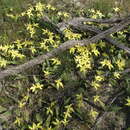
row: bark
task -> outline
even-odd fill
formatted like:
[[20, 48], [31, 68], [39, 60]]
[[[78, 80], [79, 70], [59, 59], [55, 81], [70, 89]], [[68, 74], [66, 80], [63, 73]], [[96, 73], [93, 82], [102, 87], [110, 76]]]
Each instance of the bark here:
[[95, 36], [93, 36], [93, 37], [89, 39], [79, 40], [70, 40], [63, 43], [57, 48], [54, 49], [46, 54], [41, 55], [31, 60], [26, 62], [26, 63], [16, 66], [17, 67], [7, 68], [7, 69], [0, 72], [0, 80], [2, 80], [7, 77], [10, 76], [15, 75], [28, 69], [34, 66], [42, 63], [47, 59], [54, 57], [66, 50], [76, 45], [85, 46], [92, 43], [95, 43], [107, 36], [111, 34], [119, 31], [126, 27], [126, 26], [130, 24], [130, 17], [125, 18], [127, 19], [122, 20], [122, 22], [121, 22], [107, 30], [100, 33]]
[[[104, 37], [104, 41], [105, 40], [110, 43], [121, 49], [125, 50], [129, 55], [130, 53], [130, 48], [126, 46], [122, 43], [116, 40], [109, 36], [105, 36], [107, 37]], [[86, 31], [84, 32], [88, 31], [88, 30], [97, 34], [101, 33], [102, 31], [96, 27], [92, 26], [84, 25], [73, 25], [74, 28], [79, 30], [82, 31]]]
[[65, 28], [71, 25], [76, 25], [80, 23], [87, 22], [93, 22], [103, 24], [111, 24], [120, 22], [125, 18], [118, 18], [104, 19], [96, 19], [88, 18], [80, 17], [76, 17], [72, 19], [65, 22], [62, 22], [57, 25], [60, 29], [61, 31], [65, 29], [63, 28]]

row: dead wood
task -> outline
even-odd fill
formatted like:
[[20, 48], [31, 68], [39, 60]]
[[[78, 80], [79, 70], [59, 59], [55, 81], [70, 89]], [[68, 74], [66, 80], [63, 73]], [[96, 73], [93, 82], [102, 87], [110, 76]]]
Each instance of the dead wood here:
[[41, 55], [37, 57], [32, 60], [26, 62], [26, 63], [16, 66], [17, 67], [7, 68], [7, 69], [0, 72], [0, 80], [2, 80], [6, 77], [10, 76], [15, 75], [28, 69], [29, 68], [33, 67], [34, 66], [42, 63], [47, 59], [54, 57], [66, 50], [76, 45], [85, 46], [92, 43], [95, 43], [107, 36], [111, 34], [119, 31], [126, 27], [126, 26], [130, 24], [130, 17], [128, 17], [121, 22], [107, 30], [100, 33], [95, 36], [93, 36], [93, 37], [89, 39], [79, 40], [70, 40], [63, 43], [57, 48], [56, 48], [49, 52], [45, 54]]
[[125, 18], [118, 18], [104, 19], [96, 19], [81, 17], [76, 17], [72, 19], [65, 22], [62, 22], [56, 25], [60, 28], [61, 32], [62, 31], [67, 27], [69, 27], [71, 25], [75, 25], [85, 22], [93, 22], [103, 24], [111, 24], [120, 22]]
[[[107, 37], [104, 37], [104, 41], [105, 40], [110, 43], [121, 49], [122, 49], [128, 53], [129, 55], [130, 53], [130, 48], [126, 46], [122, 43], [116, 40], [109, 36], [105, 36]], [[90, 31], [95, 33], [98, 34], [102, 32], [101, 30], [94, 26], [83, 25], [79, 24], [80, 25], [73, 25], [74, 28], [80, 30], [81, 31], [85, 31], [85, 32], [89, 30]]]

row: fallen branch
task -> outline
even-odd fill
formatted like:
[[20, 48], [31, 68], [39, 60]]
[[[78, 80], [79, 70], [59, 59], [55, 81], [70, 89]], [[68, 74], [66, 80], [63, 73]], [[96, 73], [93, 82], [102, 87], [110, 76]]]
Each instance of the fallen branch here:
[[95, 36], [89, 39], [79, 40], [70, 40], [62, 44], [57, 48], [53, 49], [52, 51], [37, 57], [32, 60], [29, 61], [21, 65], [19, 65], [15, 67], [9, 68], [5, 70], [0, 72], [0, 80], [2, 80], [6, 77], [13, 75], [15, 75], [28, 69], [29, 68], [42, 63], [47, 59], [54, 57], [60, 53], [76, 45], [84, 46], [89, 44], [91, 43], [95, 43], [99, 41], [99, 40], [104, 38], [106, 36], [119, 31], [126, 27], [126, 26], [130, 24], [130, 17], [127, 17], [127, 18], [118, 24], [107, 30], [98, 34]]
[[75, 25], [85, 22], [92, 22], [104, 24], [102, 23], [107, 24], [109, 24], [121, 22], [124, 18], [118, 18], [104, 19], [96, 19], [88, 18], [80, 17], [76, 17], [78, 18], [74, 18], [65, 22], [62, 22], [56, 25], [60, 28], [61, 32], [62, 31], [67, 27], [72, 26], [70, 25]]
[[[130, 48], [126, 46], [122, 43], [113, 39], [112, 37], [108, 36], [107, 36], [103, 38], [105, 39], [105, 40], [119, 48], [125, 50], [129, 55], [130, 53]], [[82, 31], [80, 30], [84, 31], [88, 31], [89, 30], [90, 31], [98, 34], [102, 32], [101, 30], [94, 26], [82, 25], [73, 25], [74, 28], [79, 30]]]
[[[52, 24], [60, 35], [63, 36], [63, 32], [62, 31], [69, 26], [71, 26], [76, 29], [82, 31], [87, 32], [85, 31], [89, 31], [88, 30], [97, 34], [102, 32], [101, 30], [94, 26], [90, 26], [82, 24], [84, 22], [89, 22], [104, 23], [116, 23], [124, 19], [122, 18], [118, 18], [104, 19], [100, 19], [84, 18], [85, 17], [74, 18], [71, 20], [66, 21], [68, 22], [64, 22], [57, 24], [57, 25], [50, 20], [47, 16], [44, 16], [42, 20], [40, 21], [42, 22], [44, 21], [49, 23]], [[129, 48], [125, 46], [124, 45], [124, 44], [120, 42], [115, 40], [109, 36], [106, 36], [104, 39], [110, 43], [111, 43], [119, 48], [125, 50], [129, 55], [130, 53], [130, 48]]]

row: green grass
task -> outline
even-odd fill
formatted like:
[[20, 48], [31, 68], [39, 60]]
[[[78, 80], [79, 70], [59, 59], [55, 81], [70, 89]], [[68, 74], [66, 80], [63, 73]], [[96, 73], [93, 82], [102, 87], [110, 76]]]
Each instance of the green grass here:
[[[26, 9], [28, 5], [29, 4], [33, 4], [40, 1], [53, 4], [55, 5], [59, 4], [58, 7], [61, 3], [63, 8], [63, 4], [65, 4], [66, 2], [66, 4], [70, 2], [70, 1], [61, 2], [65, 0], [49, 0], [51, 1], [45, 0], [0, 0], [0, 36], [6, 36], [6, 35], [10, 37], [12, 40], [12, 37], [17, 37], [17, 36], [15, 32], [15, 27], [17, 31], [17, 26], [13, 25], [13, 22], [8, 20], [6, 17], [6, 14], [11, 12], [12, 9], [14, 14], [17, 13], [19, 13]], [[104, 13], [106, 13], [110, 12], [112, 8], [116, 6], [115, 4], [115, 0], [84, 0], [85, 2], [84, 7], [87, 8], [92, 8], [100, 10]], [[126, 0], [125, 3], [119, 4], [121, 3], [117, 3], [122, 10], [123, 14], [126, 13], [124, 14], [129, 14], [130, 10], [130, 0]], [[72, 8], [71, 6], [70, 8]]]
[[94, 1], [92, 2], [94, 3], [90, 4], [90, 8], [92, 8], [102, 11], [103, 13], [107, 13], [111, 11], [115, 4], [115, 2], [114, 1], [116, 0], [96, 0]]
[[[13, 22], [14, 21], [9, 20], [6, 16], [7, 12], [8, 13], [14, 12], [12, 13], [15, 14], [22, 12], [26, 7], [27, 9], [27, 5], [33, 1], [29, 0], [0, 0], [0, 37], [4, 37], [5, 40], [4, 41], [8, 40], [6, 41], [10, 40], [9, 41], [16, 38], [17, 36], [17, 35], [16, 31], [18, 27], [17, 25], [15, 26]], [[10, 38], [7, 40], [7, 36], [8, 37]]]

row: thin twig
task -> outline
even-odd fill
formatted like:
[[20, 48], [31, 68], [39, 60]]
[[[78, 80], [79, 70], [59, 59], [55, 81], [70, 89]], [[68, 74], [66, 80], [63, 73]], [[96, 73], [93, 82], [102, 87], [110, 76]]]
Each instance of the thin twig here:
[[[108, 108], [109, 109], [112, 105], [116, 99], [124, 93], [124, 89], [121, 90], [117, 91], [119, 92], [114, 93], [114, 97], [113, 95], [112, 97], [108, 99], [108, 102], [107, 100], [105, 104], [107, 104]], [[94, 124], [92, 128], [92, 130], [95, 130], [98, 123], [99, 124], [101, 122], [108, 113], [107, 109], [106, 111], [100, 112], [96, 119]]]

